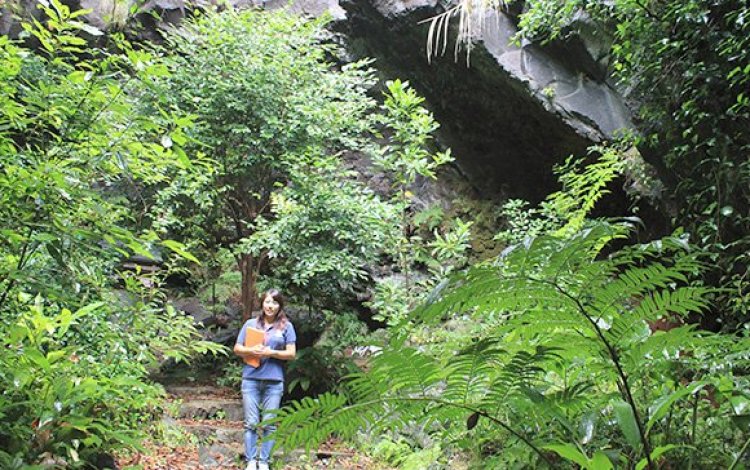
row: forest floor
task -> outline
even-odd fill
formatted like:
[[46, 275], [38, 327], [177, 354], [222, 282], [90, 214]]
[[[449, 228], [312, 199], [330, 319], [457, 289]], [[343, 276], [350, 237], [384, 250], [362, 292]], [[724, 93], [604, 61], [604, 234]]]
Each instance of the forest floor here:
[[[243, 450], [242, 401], [238, 391], [218, 386], [214, 380], [204, 377], [200, 381], [185, 382], [177, 378], [160, 379], [168, 393], [167, 411], [162, 421], [159, 441], [151, 440], [145, 442], [143, 451], [119, 455], [116, 460], [119, 469], [146, 470], [176, 470], [211, 469], [244, 470], [242, 459]], [[303, 470], [326, 469], [359, 470], [386, 470], [388, 467], [340, 441], [330, 440], [311, 452], [297, 450], [284, 454], [276, 451], [274, 470]]]

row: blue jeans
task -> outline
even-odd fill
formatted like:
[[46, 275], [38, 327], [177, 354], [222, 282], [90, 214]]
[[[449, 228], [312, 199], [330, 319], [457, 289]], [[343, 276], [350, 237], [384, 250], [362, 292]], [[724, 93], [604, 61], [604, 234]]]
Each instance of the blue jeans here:
[[[262, 420], [266, 421], [274, 416], [274, 410], [279, 408], [284, 387], [283, 382], [279, 381], [248, 379], [243, 379], [241, 388], [243, 401], [244, 415], [244, 425], [245, 457], [247, 461], [258, 460], [265, 463], [269, 461], [274, 442], [275, 441], [267, 437], [277, 428], [273, 425], [260, 425], [261, 411], [262, 409]], [[262, 432], [262, 440], [259, 460], [257, 444], [259, 427]]]

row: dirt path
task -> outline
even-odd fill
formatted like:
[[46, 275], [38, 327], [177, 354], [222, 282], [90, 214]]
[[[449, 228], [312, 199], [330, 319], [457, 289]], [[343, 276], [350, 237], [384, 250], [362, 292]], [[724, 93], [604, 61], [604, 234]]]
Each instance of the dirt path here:
[[[243, 447], [242, 406], [241, 398], [236, 391], [205, 385], [199, 386], [166, 386], [170, 401], [173, 405], [170, 416], [163, 419], [165, 442], [146, 442], [145, 452], [119, 457], [117, 461], [119, 469], [129, 468], [147, 470], [175, 470], [212, 469], [241, 470], [245, 468], [242, 462]], [[322, 469], [385, 470], [384, 466], [378, 465], [368, 457], [336, 441], [329, 441], [315, 452], [307, 454], [303, 451], [295, 451], [286, 455], [276, 454], [276, 464], [273, 470], [305, 470]]]

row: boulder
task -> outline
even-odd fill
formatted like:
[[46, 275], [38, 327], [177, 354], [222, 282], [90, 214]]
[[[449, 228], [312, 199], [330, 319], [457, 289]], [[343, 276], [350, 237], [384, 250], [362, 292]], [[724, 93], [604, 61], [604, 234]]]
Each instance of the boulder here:
[[205, 307], [200, 299], [196, 297], [184, 297], [186, 298], [176, 299], [171, 302], [175, 309], [193, 317], [196, 324], [201, 324], [205, 327], [215, 324], [215, 319], [214, 314]]

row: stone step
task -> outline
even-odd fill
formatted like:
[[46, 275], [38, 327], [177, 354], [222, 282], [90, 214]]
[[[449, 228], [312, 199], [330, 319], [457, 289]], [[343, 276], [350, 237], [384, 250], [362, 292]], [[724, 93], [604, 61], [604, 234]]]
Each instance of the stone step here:
[[224, 425], [224, 424], [218, 420], [216, 424], [204, 423], [189, 423], [179, 422], [179, 426], [184, 430], [196, 436], [200, 442], [230, 443], [242, 443], [244, 431], [242, 427]]
[[227, 470], [236, 468], [241, 469], [245, 467], [242, 464], [244, 453], [244, 448], [241, 441], [235, 444], [223, 443], [212, 443], [198, 446], [198, 452], [199, 462], [202, 469], [217, 468]]
[[[199, 453], [202, 465], [208, 468], [220, 467], [231, 461], [241, 461], [244, 455], [244, 428], [236, 426], [229, 426], [219, 421], [212, 423], [199, 422], [199, 423], [176, 421], [175, 424], [180, 426], [183, 430], [196, 436], [199, 441]], [[308, 455], [308, 459], [313, 462], [324, 461], [333, 457], [349, 456], [353, 454], [320, 450], [307, 453], [303, 448], [283, 453], [276, 453], [276, 457], [280, 463], [289, 464], [299, 461], [301, 456]]]
[[216, 399], [212, 398], [204, 399], [199, 399], [195, 398], [181, 403], [177, 418], [212, 419], [221, 419], [229, 421], [242, 421], [244, 416], [242, 402], [241, 400], [231, 399]]
[[163, 386], [170, 395], [183, 398], [198, 397], [209, 398], [225, 398], [235, 396], [239, 399], [241, 396], [238, 390], [234, 390], [226, 388], [221, 388], [209, 385], [168, 385]]
[[[202, 468], [219, 468], [223, 469], [238, 468], [244, 468], [244, 444], [241, 442], [235, 444], [225, 443], [217, 443], [200, 445], [198, 449], [199, 457]], [[322, 453], [322, 455], [314, 453], [308, 454], [302, 449], [284, 453], [274, 452], [274, 458], [277, 468], [285, 468], [288, 466], [296, 464], [303, 456], [308, 455], [307, 462], [315, 468], [330, 468], [329, 462], [337, 456], [350, 456], [354, 454], [336, 453]], [[229, 462], [236, 464], [233, 466]]]

